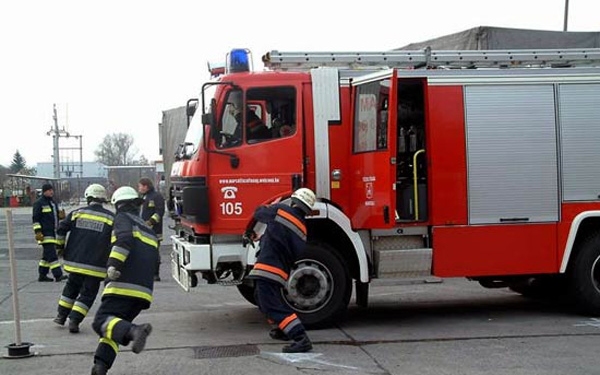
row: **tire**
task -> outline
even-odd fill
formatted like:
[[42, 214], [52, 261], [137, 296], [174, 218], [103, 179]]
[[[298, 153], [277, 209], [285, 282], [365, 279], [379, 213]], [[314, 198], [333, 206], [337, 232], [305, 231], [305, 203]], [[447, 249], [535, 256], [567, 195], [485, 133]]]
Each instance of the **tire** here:
[[352, 291], [351, 277], [345, 262], [326, 244], [313, 244], [306, 245], [304, 254], [296, 263], [290, 274], [287, 290], [283, 290], [283, 296], [288, 305], [297, 312], [302, 323], [309, 328], [321, 328], [326, 327], [343, 318], [348, 306]]
[[570, 285], [571, 292], [575, 300], [576, 307], [584, 314], [589, 315], [596, 316], [600, 315], [600, 233], [595, 233], [581, 243], [577, 250], [579, 250], [569, 271]]
[[254, 296], [255, 286], [254, 288], [254, 283], [245, 283], [237, 285], [237, 288], [240, 293], [245, 300], [256, 306], [257, 306], [257, 304]]

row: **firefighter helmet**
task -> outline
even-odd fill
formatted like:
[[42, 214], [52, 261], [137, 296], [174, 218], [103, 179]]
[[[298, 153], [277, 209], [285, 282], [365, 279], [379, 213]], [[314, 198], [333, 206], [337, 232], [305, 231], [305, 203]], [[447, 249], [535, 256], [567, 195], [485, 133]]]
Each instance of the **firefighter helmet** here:
[[316, 200], [315, 195], [313, 191], [307, 188], [300, 188], [293, 192], [292, 197], [291, 195], [292, 202], [301, 208], [307, 214], [311, 212]]
[[86, 189], [84, 193], [84, 197], [88, 200], [107, 201], [107, 194], [106, 190], [102, 185], [98, 184], [90, 184]]
[[130, 186], [124, 186], [117, 189], [113, 194], [111, 198], [111, 203], [114, 205], [121, 202], [130, 201], [136, 204], [141, 204], [142, 200], [139, 196], [138, 192]]

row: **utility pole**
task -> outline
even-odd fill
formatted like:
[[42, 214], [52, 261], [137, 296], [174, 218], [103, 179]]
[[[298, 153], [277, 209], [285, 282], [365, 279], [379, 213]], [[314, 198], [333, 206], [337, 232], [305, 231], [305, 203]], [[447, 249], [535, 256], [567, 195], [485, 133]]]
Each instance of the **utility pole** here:
[[564, 24], [563, 31], [566, 32], [568, 28], [568, 16], [569, 0], [565, 0], [565, 4], [564, 19]]
[[58, 122], [56, 104], [53, 104], [53, 125], [50, 130], [46, 134], [53, 137], [53, 177], [60, 180], [61, 167], [60, 160], [60, 156], [59, 137], [70, 137], [69, 133], [63, 129], [59, 129]]

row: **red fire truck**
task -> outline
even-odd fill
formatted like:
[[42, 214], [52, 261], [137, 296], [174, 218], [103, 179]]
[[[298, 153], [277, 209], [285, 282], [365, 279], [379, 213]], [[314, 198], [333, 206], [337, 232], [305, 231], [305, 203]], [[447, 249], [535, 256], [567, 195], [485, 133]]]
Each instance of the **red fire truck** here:
[[201, 98], [188, 101], [188, 131], [172, 169], [170, 201], [178, 222], [173, 237], [172, 276], [186, 291], [197, 285], [200, 276], [208, 282], [237, 286], [243, 296], [252, 303], [253, 285], [244, 278], [254, 262], [257, 248], [243, 245], [242, 236], [256, 207], [280, 199], [286, 201], [293, 190], [304, 185], [316, 191], [318, 201], [308, 221], [308, 241], [305, 254], [292, 271], [284, 297], [308, 325], [331, 322], [345, 313], [354, 288], [357, 305], [367, 306], [369, 283], [375, 279], [412, 279], [420, 277], [465, 277], [487, 287], [507, 287], [525, 295], [566, 292], [585, 313], [600, 314], [600, 67], [600, 50], [404, 51], [353, 53], [270, 52], [263, 56], [264, 71], [252, 71], [249, 50], [231, 50], [223, 73], [203, 85]]

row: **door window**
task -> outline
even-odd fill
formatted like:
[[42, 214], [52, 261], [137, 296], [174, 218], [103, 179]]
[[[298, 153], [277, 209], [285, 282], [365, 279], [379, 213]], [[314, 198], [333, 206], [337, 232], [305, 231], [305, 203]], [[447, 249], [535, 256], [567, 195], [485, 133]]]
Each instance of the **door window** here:
[[363, 84], [357, 87], [355, 102], [354, 133], [354, 143], [353, 147], [354, 153], [366, 152], [387, 149], [387, 133], [388, 111], [389, 83], [389, 79]]

